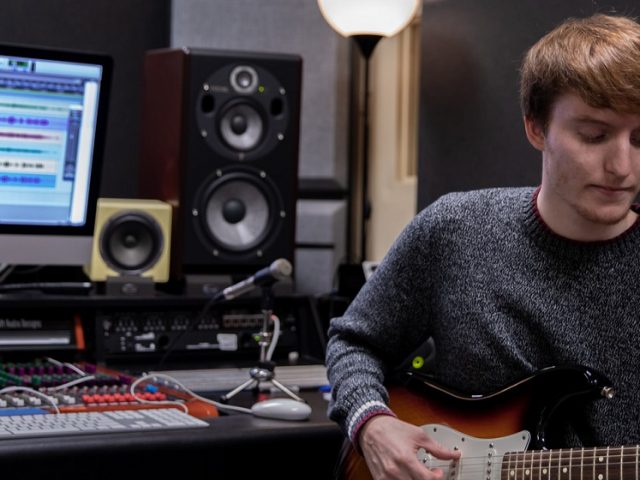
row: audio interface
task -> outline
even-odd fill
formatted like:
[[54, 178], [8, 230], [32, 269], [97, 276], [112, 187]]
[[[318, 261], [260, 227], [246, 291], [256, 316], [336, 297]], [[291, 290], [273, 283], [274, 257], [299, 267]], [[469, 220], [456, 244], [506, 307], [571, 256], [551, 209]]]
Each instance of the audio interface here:
[[[96, 360], [102, 362], [133, 357], [138, 360], [148, 357], [152, 358], [162, 356], [170, 349], [172, 355], [194, 357], [205, 356], [209, 359], [214, 358], [229, 360], [244, 358], [257, 358], [259, 347], [257, 336], [263, 329], [264, 318], [262, 313], [256, 308], [235, 306], [216, 309], [203, 315], [198, 309], [191, 310], [179, 307], [160, 310], [140, 309], [105, 310], [96, 312]], [[284, 356], [299, 349], [298, 320], [293, 311], [285, 309], [281, 311], [276, 310], [280, 323], [280, 334], [273, 356]], [[269, 325], [268, 331], [273, 331], [273, 325]]]

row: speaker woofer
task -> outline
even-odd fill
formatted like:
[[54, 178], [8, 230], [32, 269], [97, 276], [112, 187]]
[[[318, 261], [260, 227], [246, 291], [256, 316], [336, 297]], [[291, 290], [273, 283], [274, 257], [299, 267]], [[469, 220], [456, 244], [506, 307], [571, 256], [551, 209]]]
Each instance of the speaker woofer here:
[[241, 253], [258, 252], [261, 245], [268, 242], [278, 231], [280, 221], [286, 216], [282, 206], [282, 202], [275, 188], [263, 172], [235, 171], [224, 173], [218, 172], [215, 179], [205, 188], [200, 196], [199, 209], [200, 228], [205, 232], [204, 236], [210, 244], [214, 255], [224, 255], [225, 251], [236, 254]]
[[105, 263], [115, 270], [130, 274], [136, 274], [147, 270], [157, 262], [163, 249], [163, 237], [161, 229], [157, 222], [149, 216], [141, 212], [129, 212], [111, 218], [105, 226], [100, 236], [100, 251]]

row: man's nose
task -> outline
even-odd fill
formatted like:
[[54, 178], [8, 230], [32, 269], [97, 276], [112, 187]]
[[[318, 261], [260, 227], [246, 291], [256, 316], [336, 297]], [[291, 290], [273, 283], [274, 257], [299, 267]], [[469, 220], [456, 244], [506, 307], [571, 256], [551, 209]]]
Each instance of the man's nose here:
[[606, 172], [617, 177], [624, 177], [629, 175], [631, 171], [633, 159], [634, 149], [628, 138], [620, 138], [611, 144], [611, 148], [605, 160], [604, 167]]

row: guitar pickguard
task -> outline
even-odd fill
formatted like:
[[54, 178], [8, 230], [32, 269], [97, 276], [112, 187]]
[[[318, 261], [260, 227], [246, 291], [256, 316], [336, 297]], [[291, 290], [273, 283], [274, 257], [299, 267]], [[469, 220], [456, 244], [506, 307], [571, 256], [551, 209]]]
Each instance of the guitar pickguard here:
[[421, 427], [425, 432], [444, 447], [461, 451], [462, 455], [459, 461], [449, 461], [437, 459], [423, 449], [418, 450], [418, 458], [429, 468], [441, 468], [444, 473], [444, 479], [451, 480], [500, 480], [500, 473], [503, 455], [508, 452], [525, 451], [529, 445], [531, 437], [530, 433], [525, 430], [503, 437], [489, 439], [470, 436], [444, 425], [436, 424], [428, 424]]

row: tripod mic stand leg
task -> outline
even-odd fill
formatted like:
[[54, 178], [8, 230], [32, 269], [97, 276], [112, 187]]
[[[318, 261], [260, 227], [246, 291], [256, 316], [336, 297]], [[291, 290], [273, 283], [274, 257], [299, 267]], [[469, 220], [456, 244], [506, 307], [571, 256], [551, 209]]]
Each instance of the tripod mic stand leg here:
[[229, 392], [221, 397], [221, 401], [225, 402], [254, 383], [257, 385], [258, 381], [253, 378], [251, 378], [239, 385]]
[[274, 378], [271, 378], [270, 382], [276, 387], [280, 390], [282, 391], [295, 400], [302, 402], [305, 402], [302, 398], [297, 395], [287, 387], [278, 381]]

